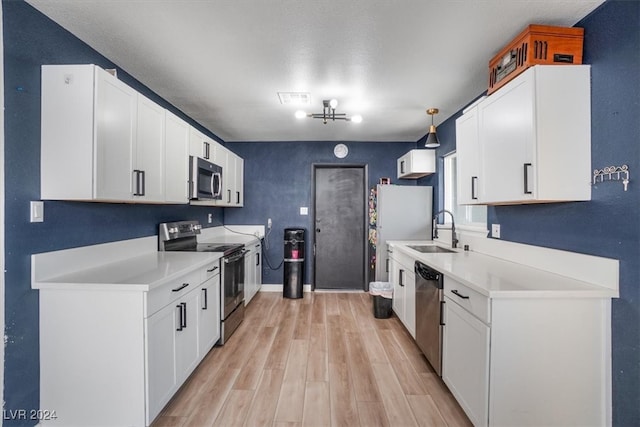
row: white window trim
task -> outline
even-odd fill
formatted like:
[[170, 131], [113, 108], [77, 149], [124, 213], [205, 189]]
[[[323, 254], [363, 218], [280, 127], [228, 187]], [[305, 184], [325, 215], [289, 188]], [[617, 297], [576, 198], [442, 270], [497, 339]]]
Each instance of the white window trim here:
[[[458, 223], [459, 218], [456, 218], [456, 231], [472, 234], [478, 237], [480, 236], [485, 237], [487, 236], [489, 232], [488, 227], [486, 222], [464, 222]], [[444, 165], [443, 172], [443, 196], [445, 209], [450, 207], [447, 196], [448, 192], [448, 186], [452, 185], [451, 179], [448, 179], [447, 164], [449, 159], [458, 158], [455, 150], [448, 153], [443, 156]], [[442, 213], [439, 217], [443, 217], [444, 223], [436, 225], [440, 229], [451, 229], [451, 216]], [[457, 212], [461, 208], [459, 204], [455, 209]], [[476, 206], [486, 209], [486, 206], [482, 205], [478, 205]], [[457, 193], [457, 188], [455, 190]]]

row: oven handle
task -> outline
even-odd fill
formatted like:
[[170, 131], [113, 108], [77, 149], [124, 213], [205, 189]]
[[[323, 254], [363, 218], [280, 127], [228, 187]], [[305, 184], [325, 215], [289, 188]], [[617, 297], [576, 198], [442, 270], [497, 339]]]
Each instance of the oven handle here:
[[244, 251], [237, 255], [227, 258], [225, 258], [224, 261], [225, 264], [232, 263], [244, 258], [245, 254], [245, 252]]

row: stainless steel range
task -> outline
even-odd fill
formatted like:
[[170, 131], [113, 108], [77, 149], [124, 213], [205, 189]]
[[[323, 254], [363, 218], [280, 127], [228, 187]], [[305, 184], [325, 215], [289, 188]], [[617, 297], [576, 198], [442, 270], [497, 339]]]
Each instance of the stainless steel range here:
[[220, 261], [221, 279], [221, 336], [219, 344], [223, 345], [244, 319], [244, 257], [246, 252], [243, 244], [215, 243], [197, 243], [197, 235], [201, 233], [201, 226], [198, 221], [180, 221], [178, 222], [163, 223], [159, 225], [159, 251], [166, 251], [222, 252], [223, 256]]

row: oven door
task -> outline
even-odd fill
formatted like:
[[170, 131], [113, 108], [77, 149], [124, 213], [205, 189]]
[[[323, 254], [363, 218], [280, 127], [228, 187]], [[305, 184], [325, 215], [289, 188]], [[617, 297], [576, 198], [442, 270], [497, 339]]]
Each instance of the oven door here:
[[224, 320], [232, 313], [234, 309], [243, 303], [244, 299], [244, 283], [245, 277], [244, 264], [245, 250], [240, 251], [223, 258], [223, 295], [222, 318]]
[[221, 200], [222, 196], [222, 167], [195, 156], [190, 156], [190, 199], [217, 200]]

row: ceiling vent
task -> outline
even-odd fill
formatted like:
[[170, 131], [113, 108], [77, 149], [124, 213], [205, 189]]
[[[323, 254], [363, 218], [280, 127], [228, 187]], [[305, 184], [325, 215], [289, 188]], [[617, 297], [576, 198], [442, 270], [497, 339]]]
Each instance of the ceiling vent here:
[[278, 96], [281, 104], [286, 105], [310, 105], [310, 93], [306, 92], [278, 92]]

